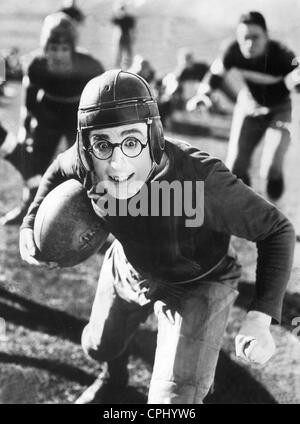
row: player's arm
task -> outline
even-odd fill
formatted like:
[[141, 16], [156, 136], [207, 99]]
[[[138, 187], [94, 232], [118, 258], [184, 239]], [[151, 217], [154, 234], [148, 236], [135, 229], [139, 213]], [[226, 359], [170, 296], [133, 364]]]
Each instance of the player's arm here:
[[213, 63], [208, 71], [200, 83], [198, 87], [197, 94], [188, 101], [185, 108], [189, 111], [195, 110], [199, 105], [203, 105], [209, 108], [212, 104], [210, 97], [213, 91], [221, 87], [223, 83], [226, 72], [222, 59], [218, 57]]
[[[275, 350], [275, 345], [269, 329], [271, 321], [280, 322], [284, 294], [286, 289], [292, 265], [295, 242], [295, 234], [293, 226], [289, 221], [278, 209], [258, 195], [229, 172], [223, 163], [219, 163], [205, 182], [205, 206], [208, 219], [215, 230], [247, 239], [256, 243], [258, 256], [257, 260], [256, 275], [255, 296], [253, 300], [245, 322], [236, 340], [237, 354], [242, 357], [260, 363], [264, 363], [271, 357]], [[248, 344], [251, 340], [256, 342]]]
[[278, 50], [276, 52], [278, 67], [278, 71], [282, 77], [285, 84], [288, 90], [292, 91], [293, 90], [300, 91], [300, 58], [296, 56], [294, 52], [284, 45], [280, 43], [276, 43], [274, 47]]
[[224, 61], [220, 58], [219, 58], [214, 61], [209, 70], [202, 80], [199, 84], [197, 94], [188, 101], [186, 107], [187, 111], [192, 111], [196, 109], [199, 105], [203, 105], [209, 109], [213, 104], [212, 96], [215, 90], [221, 90], [232, 102], [236, 102], [236, 94], [229, 86], [226, 81], [226, 77], [228, 70], [224, 65]]
[[294, 57], [291, 63], [295, 66], [293, 70], [291, 71], [286, 75], [285, 74], [284, 81], [286, 86], [290, 91], [295, 90], [299, 93], [300, 91], [300, 69], [299, 58]]
[[199, 104], [201, 104], [208, 107], [212, 105], [211, 96], [215, 90], [219, 89], [223, 91], [231, 101], [235, 102], [236, 98], [236, 94], [230, 88], [226, 82], [226, 76], [229, 70], [236, 66], [235, 61], [236, 56], [235, 52], [236, 48], [236, 42], [229, 45], [225, 50], [222, 55], [214, 60], [208, 71], [202, 80], [199, 84], [198, 91], [196, 95], [188, 101], [186, 107], [188, 111], [195, 110]]
[[[73, 178], [79, 180], [81, 180], [79, 169], [77, 154], [77, 147], [75, 143], [71, 148], [58, 156], [53, 162], [43, 176], [36, 195], [28, 210], [27, 214], [24, 219], [20, 231], [20, 241], [19, 243], [21, 258], [28, 263], [37, 266], [47, 264], [44, 262], [38, 261], [36, 258], [37, 249], [34, 241], [33, 232], [34, 223], [37, 212], [40, 205], [49, 192], [53, 190], [57, 186], [66, 181]], [[51, 263], [50, 266], [55, 264]]]
[[23, 142], [30, 135], [32, 130], [36, 125], [36, 116], [38, 108], [37, 99], [39, 88], [32, 75], [31, 74], [31, 66], [28, 70], [24, 75], [22, 81], [21, 107], [21, 115], [20, 117], [21, 123], [18, 135], [19, 142]]

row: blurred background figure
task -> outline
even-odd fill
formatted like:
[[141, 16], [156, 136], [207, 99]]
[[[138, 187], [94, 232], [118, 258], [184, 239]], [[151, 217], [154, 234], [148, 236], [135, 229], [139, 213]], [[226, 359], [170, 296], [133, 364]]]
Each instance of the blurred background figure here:
[[115, 26], [116, 52], [115, 66], [122, 69], [127, 70], [131, 66], [133, 58], [133, 45], [135, 40], [136, 18], [129, 12], [125, 0], [118, 0], [115, 4], [113, 10], [113, 14], [111, 20], [112, 24]]
[[294, 52], [281, 43], [270, 38], [265, 19], [261, 12], [251, 11], [241, 15], [236, 31], [236, 40], [231, 43], [224, 52], [222, 58], [215, 59], [203, 83], [199, 87], [198, 95], [188, 102], [187, 109], [191, 111], [196, 108], [198, 104], [209, 103], [212, 93], [217, 89], [224, 88], [224, 79], [232, 69], [237, 69], [244, 82], [244, 84], [238, 95], [233, 118], [227, 156], [226, 164], [238, 178], [242, 179], [245, 184], [251, 185], [249, 170], [253, 154], [260, 141], [264, 138], [265, 142], [260, 165], [260, 176], [266, 180], [266, 190], [269, 198], [274, 201], [279, 199], [284, 191], [284, 183], [283, 166], [285, 155], [290, 144], [290, 131], [292, 112], [291, 92], [295, 87], [299, 92], [300, 80], [299, 76], [298, 59]]
[[177, 56], [177, 67], [175, 68], [174, 75], [177, 81], [177, 86], [176, 93], [179, 99], [179, 107], [184, 108], [186, 103], [190, 98], [196, 94], [198, 87], [199, 82], [202, 80], [209, 68], [208, 64], [204, 62], [200, 62], [196, 61], [195, 57], [193, 52], [189, 50], [184, 48], [179, 50]]
[[83, 24], [85, 20], [85, 16], [82, 11], [77, 5], [76, 0], [66, 0], [64, 1], [63, 1], [61, 9], [59, 9], [59, 11], [64, 13], [70, 17], [75, 25], [79, 25]]
[[155, 89], [156, 77], [156, 73], [154, 69], [149, 60], [143, 58], [143, 56], [139, 55], [135, 55], [133, 61], [132, 66], [127, 70], [130, 72], [136, 73], [137, 74], [144, 78], [151, 86], [151, 87]]
[[174, 110], [183, 110], [188, 100], [192, 98], [197, 92], [199, 83], [207, 72], [209, 68], [208, 63], [196, 61], [193, 52], [185, 48], [178, 50], [177, 59], [177, 65], [173, 72], [167, 74], [162, 80], [160, 86], [160, 90], [159, 102], [161, 115], [164, 123], [166, 123], [166, 119], [169, 118]]
[[8, 97], [12, 97], [14, 95], [14, 91], [9, 85], [9, 81], [20, 81], [22, 78], [22, 68], [19, 50], [16, 46], [11, 48], [3, 49], [0, 53], [0, 96]]
[[40, 42], [40, 49], [31, 53], [24, 61], [24, 74], [22, 86], [23, 92], [23, 104], [21, 108], [21, 124], [18, 136], [18, 142], [14, 145], [10, 144], [9, 149], [5, 151], [5, 159], [12, 163], [21, 174], [25, 182], [22, 204], [5, 215], [0, 221], [2, 225], [20, 224], [36, 192], [41, 177], [55, 156], [59, 144], [63, 136], [66, 142], [65, 149], [75, 143], [77, 127], [77, 111], [82, 90], [90, 79], [102, 73], [104, 69], [100, 62], [88, 54], [77, 49], [77, 30], [70, 18], [61, 11], [47, 16], [42, 27]]

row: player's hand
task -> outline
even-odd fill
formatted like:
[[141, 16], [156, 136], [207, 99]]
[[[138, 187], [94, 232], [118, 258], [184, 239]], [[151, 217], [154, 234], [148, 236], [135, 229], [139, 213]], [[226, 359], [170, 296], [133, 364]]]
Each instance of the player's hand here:
[[177, 313], [164, 302], [159, 300], [157, 300], [154, 304], [154, 312], [157, 317], [161, 312], [169, 322], [173, 325], [175, 324], [176, 314]]
[[270, 329], [271, 317], [261, 312], [255, 311], [249, 311], [245, 320], [238, 334], [235, 339], [236, 355], [239, 359], [261, 365], [265, 364], [274, 354], [276, 349], [274, 340], [271, 334]]
[[20, 230], [19, 243], [20, 254], [22, 259], [29, 264], [35, 266], [45, 266], [52, 269], [58, 267], [58, 264], [54, 262], [39, 261], [36, 257], [38, 250], [34, 240], [33, 230], [29, 228], [25, 228]]

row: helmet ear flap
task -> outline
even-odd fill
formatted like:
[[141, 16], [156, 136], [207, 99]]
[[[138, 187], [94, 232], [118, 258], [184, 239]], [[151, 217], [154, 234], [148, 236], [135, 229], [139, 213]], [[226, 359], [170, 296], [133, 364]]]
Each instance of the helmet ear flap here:
[[164, 138], [163, 127], [160, 119], [154, 118], [149, 126], [150, 133], [149, 136], [152, 155], [153, 160], [158, 164], [160, 163], [163, 153], [165, 146], [165, 140]]
[[76, 139], [78, 151], [78, 155], [81, 162], [86, 171], [92, 171], [93, 169], [93, 165], [92, 160], [88, 152], [87, 153], [88, 144], [87, 137], [81, 132], [83, 131], [77, 131], [77, 139]]

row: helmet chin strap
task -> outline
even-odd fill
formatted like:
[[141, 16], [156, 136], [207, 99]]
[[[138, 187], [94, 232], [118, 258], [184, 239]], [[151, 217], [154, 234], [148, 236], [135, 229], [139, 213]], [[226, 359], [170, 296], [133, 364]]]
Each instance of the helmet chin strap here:
[[152, 151], [151, 138], [151, 128], [152, 120], [151, 118], [147, 118], [146, 125], [147, 123], [147, 140], [149, 148], [150, 155], [153, 163], [152, 168], [150, 172], [152, 172], [152, 170], [156, 162], [155, 161], [154, 156]]
[[145, 183], [147, 183], [150, 179], [157, 165], [156, 164], [153, 160], [152, 162], [152, 166], [146, 178]]
[[152, 151], [151, 140], [151, 125], [153, 120], [150, 118], [148, 118], [147, 121], [147, 134], [149, 149], [150, 154], [152, 161], [152, 165], [150, 170], [146, 178], [145, 182], [148, 182], [152, 176], [155, 172], [155, 170], [160, 168], [160, 164], [155, 161], [154, 156]]

